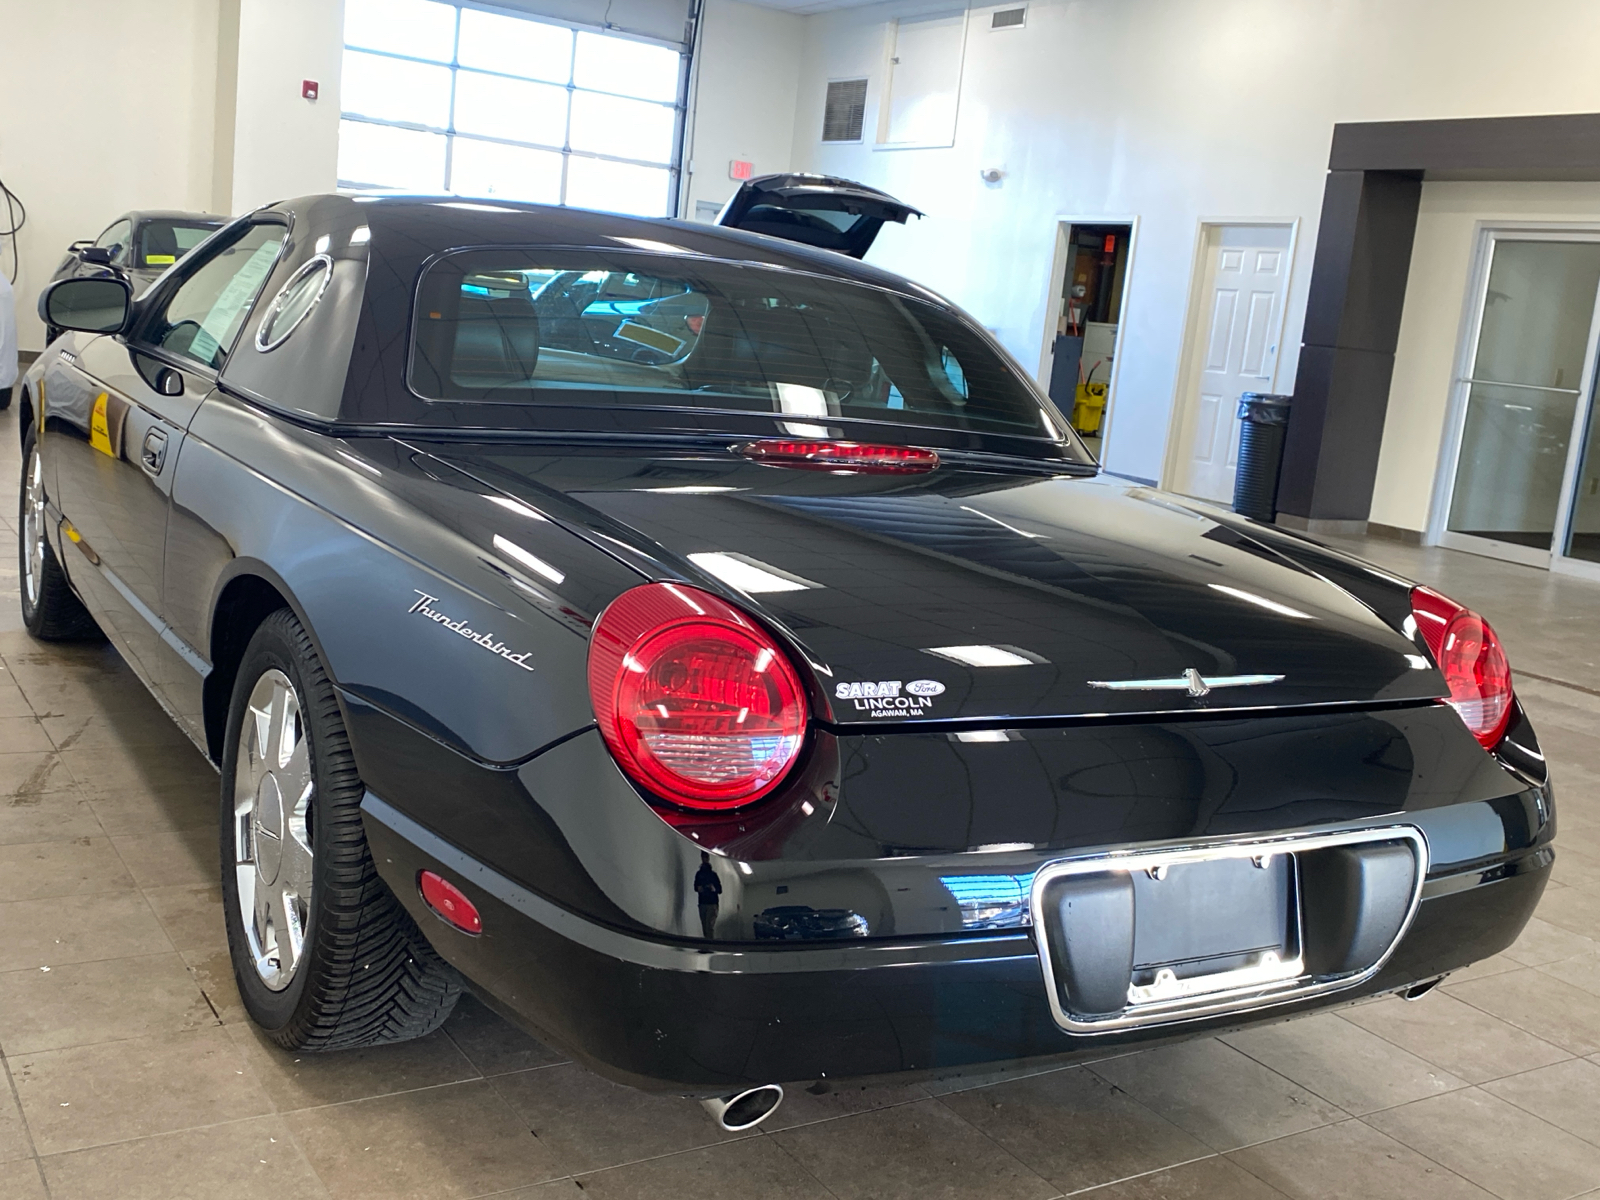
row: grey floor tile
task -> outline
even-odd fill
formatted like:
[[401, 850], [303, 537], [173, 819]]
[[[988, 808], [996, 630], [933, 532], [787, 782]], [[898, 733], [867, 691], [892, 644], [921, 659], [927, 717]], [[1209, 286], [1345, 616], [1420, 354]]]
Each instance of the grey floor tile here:
[[486, 1076], [509, 1073], [566, 1062], [566, 1056], [506, 1021], [469, 994], [463, 994], [444, 1028], [445, 1032], [479, 1072]]
[[[1525, 966], [1537, 966], [1600, 951], [1600, 945], [1591, 938], [1551, 924], [1536, 915], [1530, 920], [1515, 944], [1503, 953], [1505, 957]], [[1449, 982], [1460, 982], [1459, 977], [1452, 976]]]
[[1476, 1008], [1438, 989], [1413, 1003], [1393, 998], [1340, 1011], [1341, 1017], [1469, 1082], [1477, 1083], [1570, 1058], [1571, 1053]]
[[1012, 1200], [1047, 1200], [1057, 1189], [935, 1099], [838, 1120], [814, 1124], [770, 1135], [839, 1200], [884, 1200], [903, 1197], [919, 1200]]
[[1483, 1090], [1590, 1142], [1600, 1146], [1600, 1066], [1590, 1059], [1575, 1059], [1484, 1084]]
[[220, 887], [214, 884], [188, 884], [143, 889], [143, 896], [175, 948], [181, 951], [226, 951], [227, 938]]
[[34, 842], [69, 840], [98, 837], [105, 833], [92, 807], [73, 790], [0, 795], [0, 845], [15, 845]]
[[38, 1154], [47, 1155], [267, 1114], [272, 1108], [264, 1090], [245, 1066], [244, 1058], [221, 1028], [209, 1028], [186, 1033], [11, 1056], [10, 1061], [18, 1092]]
[[[751, 1200], [831, 1200], [830, 1193], [771, 1138], [757, 1137], [623, 1166], [581, 1177], [581, 1195], [599, 1200]], [[561, 1184], [544, 1185], [559, 1194]]]
[[56, 748], [37, 717], [29, 716], [0, 716], [0, 750], [9, 753], [46, 753]]
[[941, 1102], [1063, 1192], [1075, 1191], [1211, 1155], [1211, 1148], [1086, 1068], [1080, 1067], [942, 1097]]
[[8, 797], [60, 790], [74, 790], [75, 779], [56, 753], [45, 753], [0, 753], [0, 797]]
[[281, 1117], [268, 1116], [61, 1154], [41, 1160], [53, 1200], [329, 1200], [329, 1193], [309, 1166]]
[[127, 956], [131, 953], [164, 953], [173, 949], [163, 928], [140, 892], [127, 891], [0, 903], [0, 972], [61, 965]]
[[1548, 888], [1539, 905], [1538, 914], [1545, 921], [1574, 933], [1586, 936], [1600, 931], [1600, 889], [1568, 886], [1560, 888]]
[[214, 884], [220, 878], [218, 833], [214, 825], [183, 831], [116, 836], [111, 839], [131, 875], [140, 887], [161, 887], [188, 884]]
[[91, 750], [112, 747], [175, 747], [192, 748], [192, 744], [174, 721], [153, 703], [146, 709], [118, 708], [107, 711], [77, 711], [41, 717], [38, 722], [55, 749], [62, 751], [77, 749]]
[[552, 1150], [527, 1130], [486, 1081], [476, 1081], [289, 1113], [284, 1118], [316, 1173], [339, 1200], [454, 1200], [506, 1191], [566, 1175]]
[[1058, 1062], [1053, 1062], [985, 1070], [981, 1068], [942, 1078], [923, 1081], [922, 1086], [929, 1095], [940, 1096], [1070, 1068]]
[[108, 838], [88, 837], [67, 840], [0, 846], [0, 902], [132, 889], [135, 883]]
[[676, 1096], [651, 1094], [614, 1084], [573, 1063], [493, 1077], [492, 1083], [523, 1123], [564, 1167], [561, 1173], [576, 1174], [753, 1135], [726, 1133], [716, 1126], [696, 1101]]
[[217, 796], [217, 774], [191, 745], [151, 748], [109, 747], [94, 749], [70, 749], [60, 753], [59, 757], [84, 796], [89, 800], [114, 799], [127, 793], [138, 791], [157, 796], [174, 792], [188, 792], [198, 796]]
[[762, 1130], [769, 1133], [784, 1129], [926, 1099], [930, 1093], [919, 1083], [864, 1086], [840, 1085], [820, 1095], [798, 1085], [786, 1089], [785, 1099], [777, 1111], [762, 1124]]
[[1537, 968], [1540, 972], [1582, 989], [1600, 999], [1600, 952], [1544, 964]]
[[217, 1022], [180, 957], [173, 953], [63, 965], [49, 970], [23, 970], [0, 974], [0, 1050], [12, 1058], [19, 1054], [202, 1028]]
[[1363, 1200], [1369, 1197], [1415, 1197], [1421, 1200], [1489, 1200], [1489, 1192], [1361, 1121], [1346, 1121], [1241, 1150], [1228, 1157], [1293, 1200]]
[[1592, 993], [1557, 978], [1542, 970], [1529, 969], [1447, 986], [1447, 993], [1576, 1055], [1600, 1052], [1600, 1006]]
[[1600, 1186], [1600, 1149], [1476, 1087], [1417, 1102], [1366, 1117], [1367, 1123], [1505, 1200], [1563, 1200]]
[[1215, 1156], [1180, 1166], [1107, 1185], [1081, 1194], [1085, 1200], [1283, 1200], [1284, 1194], [1223, 1157]]
[[1526, 964], [1516, 961], [1503, 952], [1467, 966], [1451, 973], [1447, 978], [1447, 982], [1455, 983], [1520, 969]]
[[1357, 1115], [1438, 1094], [1467, 1084], [1462, 1080], [1334, 1014], [1326, 1013], [1289, 1022], [1225, 1036], [1222, 1041], [1349, 1113]]
[[12, 1090], [13, 1086], [9, 1079], [4, 1060], [0, 1058], [0, 1163], [7, 1163], [32, 1156], [33, 1152], [31, 1141], [20, 1108]]
[[252, 1024], [245, 1022], [226, 1027], [241, 1055], [280, 1112], [381, 1096], [480, 1078], [478, 1072], [441, 1031], [413, 1041], [325, 1053], [286, 1051], [276, 1046]]
[[249, 1020], [238, 991], [231, 959], [227, 949], [203, 949], [179, 952], [193, 982], [217, 1020], [226, 1025], [239, 1024]]
[[134, 786], [115, 792], [96, 789], [90, 793], [89, 803], [102, 829], [109, 835], [136, 835], [146, 833], [209, 830], [213, 839], [217, 836], [219, 809], [218, 785], [214, 775], [207, 786], [186, 784], [153, 788]]
[[0, 1163], [0, 1196], [8, 1200], [49, 1200], [37, 1161], [30, 1158]]
[[1218, 1040], [1206, 1039], [1163, 1047], [1088, 1068], [1122, 1088], [1139, 1101], [1220, 1152], [1341, 1120], [1346, 1114], [1333, 1105]]

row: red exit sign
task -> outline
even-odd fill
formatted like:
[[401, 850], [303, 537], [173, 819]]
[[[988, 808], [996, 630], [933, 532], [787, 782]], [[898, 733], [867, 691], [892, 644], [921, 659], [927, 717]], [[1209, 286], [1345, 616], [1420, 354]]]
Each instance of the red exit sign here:
[[753, 162], [738, 159], [730, 161], [729, 172], [730, 179], [741, 181], [749, 180], [753, 174]]

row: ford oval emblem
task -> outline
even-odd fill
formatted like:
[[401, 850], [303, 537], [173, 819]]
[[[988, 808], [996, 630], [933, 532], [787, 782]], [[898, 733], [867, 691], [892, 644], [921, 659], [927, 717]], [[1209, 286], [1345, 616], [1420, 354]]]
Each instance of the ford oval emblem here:
[[929, 697], [937, 696], [945, 692], [946, 688], [943, 683], [928, 679], [910, 681], [906, 686], [906, 691], [913, 695]]

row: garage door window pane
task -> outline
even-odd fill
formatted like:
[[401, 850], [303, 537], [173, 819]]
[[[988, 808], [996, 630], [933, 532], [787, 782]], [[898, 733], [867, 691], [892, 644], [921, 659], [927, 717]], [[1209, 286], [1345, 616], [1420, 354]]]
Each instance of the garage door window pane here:
[[576, 86], [666, 102], [676, 101], [681, 55], [674, 50], [615, 37], [585, 32], [578, 32], [572, 80]]
[[455, 115], [455, 127], [458, 132], [542, 144], [557, 147], [564, 145], [566, 128], [567, 93], [566, 88], [462, 70], [458, 72]]
[[671, 160], [676, 112], [670, 107], [586, 92], [573, 92], [570, 141], [572, 149], [618, 157], [665, 163]]
[[564, 84], [568, 81], [572, 60], [573, 32], [568, 28], [488, 13], [473, 9], [462, 9], [458, 61], [460, 66]]
[[338, 174], [340, 180], [352, 186], [394, 188], [418, 191], [439, 191], [443, 189], [446, 138], [442, 135], [412, 131], [362, 122], [343, 121], [340, 132]]
[[522, 147], [459, 137], [454, 142], [451, 191], [461, 195], [509, 199], [557, 205], [561, 197], [562, 155], [559, 151], [533, 150]]
[[449, 124], [451, 73], [448, 68], [348, 50], [344, 54], [341, 103], [345, 113], [369, 116], [384, 120], [445, 128]]
[[668, 170], [574, 156], [569, 159], [566, 201], [568, 205], [650, 217], [665, 216], [668, 210]]
[[413, 57], [446, 62], [451, 60], [454, 44], [456, 9], [453, 5], [425, 0], [345, 0], [345, 44]]

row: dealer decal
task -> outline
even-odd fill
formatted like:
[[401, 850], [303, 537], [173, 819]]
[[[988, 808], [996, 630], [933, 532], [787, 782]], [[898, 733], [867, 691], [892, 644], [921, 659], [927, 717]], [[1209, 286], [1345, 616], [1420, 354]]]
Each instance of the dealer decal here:
[[946, 690], [945, 685], [935, 680], [920, 679], [904, 683], [898, 680], [870, 682], [840, 682], [835, 687], [835, 699], [850, 701], [856, 714], [865, 714], [871, 719], [904, 718], [926, 715], [931, 712], [934, 698]]
[[527, 661], [531, 652], [514, 653], [491, 634], [474, 631], [462, 620], [452, 620], [445, 614], [431, 607], [439, 598], [413, 588], [420, 599], [408, 610], [408, 614], [420, 614], [527, 671], [534, 671], [535, 667]]

